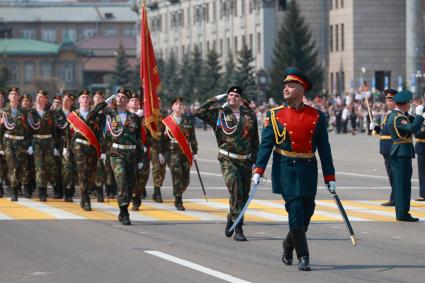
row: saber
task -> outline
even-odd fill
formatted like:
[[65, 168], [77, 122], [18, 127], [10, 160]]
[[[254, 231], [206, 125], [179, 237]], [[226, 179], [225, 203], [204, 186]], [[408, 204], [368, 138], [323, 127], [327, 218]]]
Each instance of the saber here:
[[331, 191], [329, 187], [328, 186], [326, 187], [334, 199], [341, 214], [348, 231], [350, 234], [351, 239], [353, 246], [356, 246], [357, 244], [357, 240], [356, 240], [354, 232], [350, 222], [343, 206], [336, 192]]
[[237, 225], [241, 220], [244, 215], [244, 214], [248, 208], [248, 207], [250, 203], [254, 197], [257, 190], [259, 184], [253, 184], [251, 188], [251, 189], [248, 200], [246, 201], [245, 205], [239, 214], [237, 218], [229, 230], [229, 232], [233, 231]]
[[196, 160], [194, 160], [195, 165], [197, 172], [200, 182], [201, 186], [206, 202], [208, 202], [207, 196], [206, 193], [201, 176], [198, 165]]

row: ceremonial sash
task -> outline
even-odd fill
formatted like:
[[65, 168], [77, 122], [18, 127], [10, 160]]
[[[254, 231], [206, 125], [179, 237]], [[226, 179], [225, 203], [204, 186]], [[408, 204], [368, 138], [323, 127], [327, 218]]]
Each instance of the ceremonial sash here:
[[170, 132], [176, 140], [181, 149], [189, 161], [190, 165], [191, 167], [193, 158], [192, 153], [190, 149], [189, 143], [185, 136], [180, 127], [171, 115], [168, 116], [162, 120], [162, 122]]
[[91, 145], [95, 147], [97, 153], [97, 157], [100, 158], [100, 145], [98, 140], [96, 136], [90, 127], [86, 124], [84, 120], [82, 119], [73, 111], [68, 115], [67, 119], [68, 121], [72, 126], [74, 130], [84, 136], [84, 137], [89, 143]]

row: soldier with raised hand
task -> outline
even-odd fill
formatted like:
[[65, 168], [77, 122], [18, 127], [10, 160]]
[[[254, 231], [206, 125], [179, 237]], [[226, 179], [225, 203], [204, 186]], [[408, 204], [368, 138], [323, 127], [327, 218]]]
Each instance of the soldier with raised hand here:
[[309, 263], [309, 252], [306, 235], [309, 224], [315, 208], [315, 197], [317, 192], [318, 168], [315, 152], [318, 151], [320, 158], [324, 181], [332, 192], [336, 190], [335, 171], [328, 137], [326, 117], [324, 113], [317, 109], [303, 103], [304, 93], [312, 88], [312, 84], [306, 75], [298, 69], [291, 67], [285, 70], [283, 78], [283, 94], [286, 104], [270, 109], [267, 115], [261, 137], [261, 142], [252, 180], [255, 184], [259, 184], [273, 150], [272, 181], [272, 187], [273, 193], [280, 194], [285, 201], [285, 206], [288, 216], [290, 230], [283, 243], [283, 253], [282, 260], [287, 266], [292, 264], [294, 247], [295, 248], [298, 260], [298, 270], [303, 271], [311, 270]]
[[111, 142], [109, 150], [111, 163], [118, 189], [119, 221], [124, 225], [131, 225], [128, 207], [131, 201], [133, 190], [137, 182], [137, 170], [142, 170], [145, 157], [143, 150], [143, 145], [141, 139], [141, 123], [139, 118], [136, 114], [129, 112], [126, 108], [131, 96], [131, 92], [126, 89], [119, 89], [116, 98], [117, 110], [110, 110], [106, 112], [106, 119], [107, 135]]
[[[48, 93], [41, 89], [37, 91], [35, 104], [35, 108], [28, 112], [28, 116], [27, 118], [31, 133], [32, 143], [28, 150], [28, 154], [34, 154], [35, 171], [36, 179], [36, 186], [38, 189], [39, 197], [40, 201], [47, 201], [47, 184], [51, 183], [53, 187], [57, 190], [57, 184], [55, 183], [54, 174], [51, 174], [52, 169], [55, 170], [54, 156], [59, 156], [59, 152], [57, 148], [57, 140], [55, 124], [55, 113], [47, 107], [48, 101]], [[55, 195], [58, 193], [56, 190]]]
[[172, 113], [161, 121], [165, 125], [165, 129], [160, 138], [160, 153], [164, 156], [171, 173], [173, 186], [173, 194], [175, 198], [174, 204], [178, 211], [184, 211], [185, 207], [183, 206], [182, 195], [187, 188], [190, 182], [190, 168], [194, 159], [195, 161], [198, 148], [193, 122], [188, 117], [184, 115], [185, 106], [182, 97], [176, 97], [171, 102], [171, 107]]
[[98, 104], [94, 109], [90, 110], [90, 106], [92, 98], [89, 90], [83, 89], [78, 95], [79, 108], [69, 114], [66, 120], [71, 124], [67, 134], [67, 143], [69, 147], [63, 149], [63, 154], [65, 158], [69, 158], [69, 148], [71, 148], [75, 158], [77, 166], [78, 177], [81, 196], [80, 206], [86, 211], [91, 211], [90, 192], [94, 185], [95, 175], [96, 174], [97, 162], [101, 155], [101, 146], [99, 141], [102, 137], [100, 127], [97, 119], [100, 111], [106, 107], [107, 105], [115, 96], [111, 96], [104, 102]]
[[[225, 229], [225, 235], [230, 238], [234, 232], [229, 231], [245, 204], [249, 196], [252, 171], [252, 166], [256, 159], [259, 142], [257, 121], [255, 113], [248, 107], [243, 104], [243, 90], [237, 86], [233, 86], [228, 89], [227, 93], [220, 95], [208, 100], [196, 111], [195, 116], [205, 121], [213, 128], [219, 149], [218, 159], [220, 163], [224, 179], [229, 192], [230, 197], [229, 202], [230, 206], [230, 210], [227, 216], [227, 223]], [[235, 232], [234, 240], [241, 241], [247, 241], [242, 229], [243, 221], [242, 219], [235, 228]], [[228, 99], [225, 105], [221, 105], [224, 99]]]
[[0, 155], [4, 156], [7, 162], [8, 172], [11, 190], [11, 201], [18, 201], [19, 186], [21, 183], [25, 185], [27, 183], [25, 174], [22, 174], [26, 168], [27, 150], [30, 145], [30, 135], [27, 123], [27, 116], [25, 110], [22, 109], [19, 104], [20, 99], [19, 88], [14, 87], [9, 90], [8, 98], [9, 100], [9, 105], [2, 109], [1, 114], [0, 146]]

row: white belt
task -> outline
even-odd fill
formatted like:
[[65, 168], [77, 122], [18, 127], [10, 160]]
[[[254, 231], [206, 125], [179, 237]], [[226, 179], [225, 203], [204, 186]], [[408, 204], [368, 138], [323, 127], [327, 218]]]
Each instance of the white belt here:
[[78, 138], [74, 140], [76, 141], [75, 142], [87, 145], [89, 145], [91, 144], [87, 141], [83, 139]]
[[47, 139], [52, 138], [52, 135], [50, 134], [46, 134], [48, 135], [33, 135], [34, 138], [41, 139]]
[[241, 160], [245, 160], [249, 158], [250, 156], [250, 154], [246, 155], [240, 155], [232, 153], [222, 149], [219, 149], [219, 153], [220, 153], [226, 156], [236, 159]]
[[24, 136], [20, 136], [12, 135], [6, 133], [5, 132], [4, 137], [14, 140], [24, 140]]
[[113, 148], [122, 149], [127, 149], [131, 150], [132, 149], [136, 149], [136, 145], [125, 145], [113, 143], [112, 146]]

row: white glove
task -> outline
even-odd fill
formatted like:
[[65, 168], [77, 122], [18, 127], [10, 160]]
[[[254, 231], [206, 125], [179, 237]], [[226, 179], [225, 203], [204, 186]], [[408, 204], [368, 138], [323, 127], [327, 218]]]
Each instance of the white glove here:
[[33, 149], [32, 146], [29, 146], [26, 152], [30, 155], [33, 155], [34, 151], [33, 153]]
[[106, 155], [105, 153], [101, 153], [100, 158], [100, 159], [105, 165]]
[[143, 162], [141, 162], [137, 164], [138, 171], [139, 169], [140, 171], [143, 167]]
[[59, 150], [56, 148], [54, 148], [53, 151], [53, 155], [57, 157], [60, 156]]
[[197, 160], [197, 154], [193, 154], [193, 159], [194, 161]]
[[213, 98], [217, 101], [223, 100], [222, 99], [226, 97], [227, 97], [227, 93], [223, 93], [223, 94], [218, 95]]
[[0, 155], [3, 155], [4, 157], [5, 153], [2, 149], [0, 152]]
[[160, 164], [165, 164], [165, 158], [163, 154], [161, 153], [160, 152], [158, 156]]
[[416, 106], [415, 110], [415, 114], [418, 115], [422, 116], [424, 112], [424, 107], [423, 105], [419, 105], [417, 106]]
[[257, 185], [260, 184], [261, 179], [261, 175], [259, 173], [255, 173], [253, 176], [251, 181], [255, 184]]
[[69, 152], [67, 148], [63, 148], [62, 154], [65, 159], [67, 159], [69, 156]]
[[328, 187], [331, 192], [332, 193], [336, 193], [336, 183], [335, 181], [331, 181], [328, 183]]
[[112, 100], [116, 98], [117, 96], [117, 94], [113, 94], [115, 95], [112, 95], [104, 101], [108, 104], [108, 105], [112, 103]]
[[372, 122], [369, 124], [369, 128], [372, 132], [374, 130], [376, 126], [378, 126], [376, 123]]
[[142, 117], [144, 113], [143, 109], [138, 109], [140, 110], [137, 110], [135, 114], [140, 117]]

